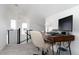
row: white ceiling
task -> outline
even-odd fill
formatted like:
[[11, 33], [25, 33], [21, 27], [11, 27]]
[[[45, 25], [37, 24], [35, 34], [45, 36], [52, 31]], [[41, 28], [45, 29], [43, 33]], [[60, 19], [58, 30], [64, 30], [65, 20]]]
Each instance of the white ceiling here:
[[[50, 16], [56, 13], [58, 13], [70, 8], [77, 6], [76, 4], [18, 4], [20, 5], [14, 4], [16, 5], [10, 5], [10, 7], [12, 10], [13, 13], [14, 11], [18, 13], [18, 14], [22, 16], [22, 15], [25, 16], [32, 16], [33, 17], [39, 15], [40, 17], [40, 15], [44, 17]], [[16, 11], [16, 9], [17, 9], [17, 10]]]

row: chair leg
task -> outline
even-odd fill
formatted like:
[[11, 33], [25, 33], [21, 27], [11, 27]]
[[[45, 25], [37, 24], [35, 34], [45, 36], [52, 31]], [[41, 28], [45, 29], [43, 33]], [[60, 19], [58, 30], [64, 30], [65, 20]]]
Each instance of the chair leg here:
[[38, 50], [39, 52], [40, 48], [38, 47], [36, 47]]
[[42, 55], [45, 55], [45, 53], [43, 49], [42, 51]]
[[49, 51], [48, 48], [45, 52], [45, 55], [47, 55]]
[[42, 50], [42, 55], [48, 55], [46, 54], [50, 51], [46, 50], [46, 51]]
[[47, 49], [47, 54], [49, 52]]

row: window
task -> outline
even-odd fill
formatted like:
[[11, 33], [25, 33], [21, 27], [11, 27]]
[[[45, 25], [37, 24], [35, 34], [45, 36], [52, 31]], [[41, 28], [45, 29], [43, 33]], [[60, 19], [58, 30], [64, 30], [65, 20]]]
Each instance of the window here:
[[16, 29], [16, 20], [12, 19], [11, 22], [11, 29]]
[[22, 23], [22, 34], [25, 34], [26, 31], [28, 27], [27, 28], [27, 23]]

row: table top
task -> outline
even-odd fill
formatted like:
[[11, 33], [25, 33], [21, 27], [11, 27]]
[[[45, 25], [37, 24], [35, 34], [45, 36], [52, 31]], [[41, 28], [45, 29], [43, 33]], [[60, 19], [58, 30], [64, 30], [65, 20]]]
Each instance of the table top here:
[[44, 41], [53, 42], [61, 42], [72, 41], [76, 38], [75, 37], [74, 35], [53, 35], [55, 36], [48, 35], [50, 36], [45, 36], [48, 38]]

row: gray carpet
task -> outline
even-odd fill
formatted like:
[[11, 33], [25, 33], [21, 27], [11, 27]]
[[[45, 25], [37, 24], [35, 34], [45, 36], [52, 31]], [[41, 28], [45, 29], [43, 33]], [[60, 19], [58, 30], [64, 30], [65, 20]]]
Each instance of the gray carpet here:
[[[37, 51], [39, 50], [34, 46], [32, 42], [27, 43], [25, 42], [21, 43], [23, 44], [10, 44], [5, 47], [1, 52], [0, 50], [0, 55], [31, 55], [36, 54], [41, 55], [41, 51]], [[61, 52], [61, 55], [68, 55], [70, 53], [68, 52], [64, 52], [66, 53]], [[50, 50], [48, 54], [48, 55], [52, 55], [52, 50]]]
[[27, 43], [29, 44], [19, 44], [7, 45], [0, 53], [0, 55], [33, 55], [34, 53], [38, 53], [38, 50], [34, 47], [32, 43], [31, 44]]

